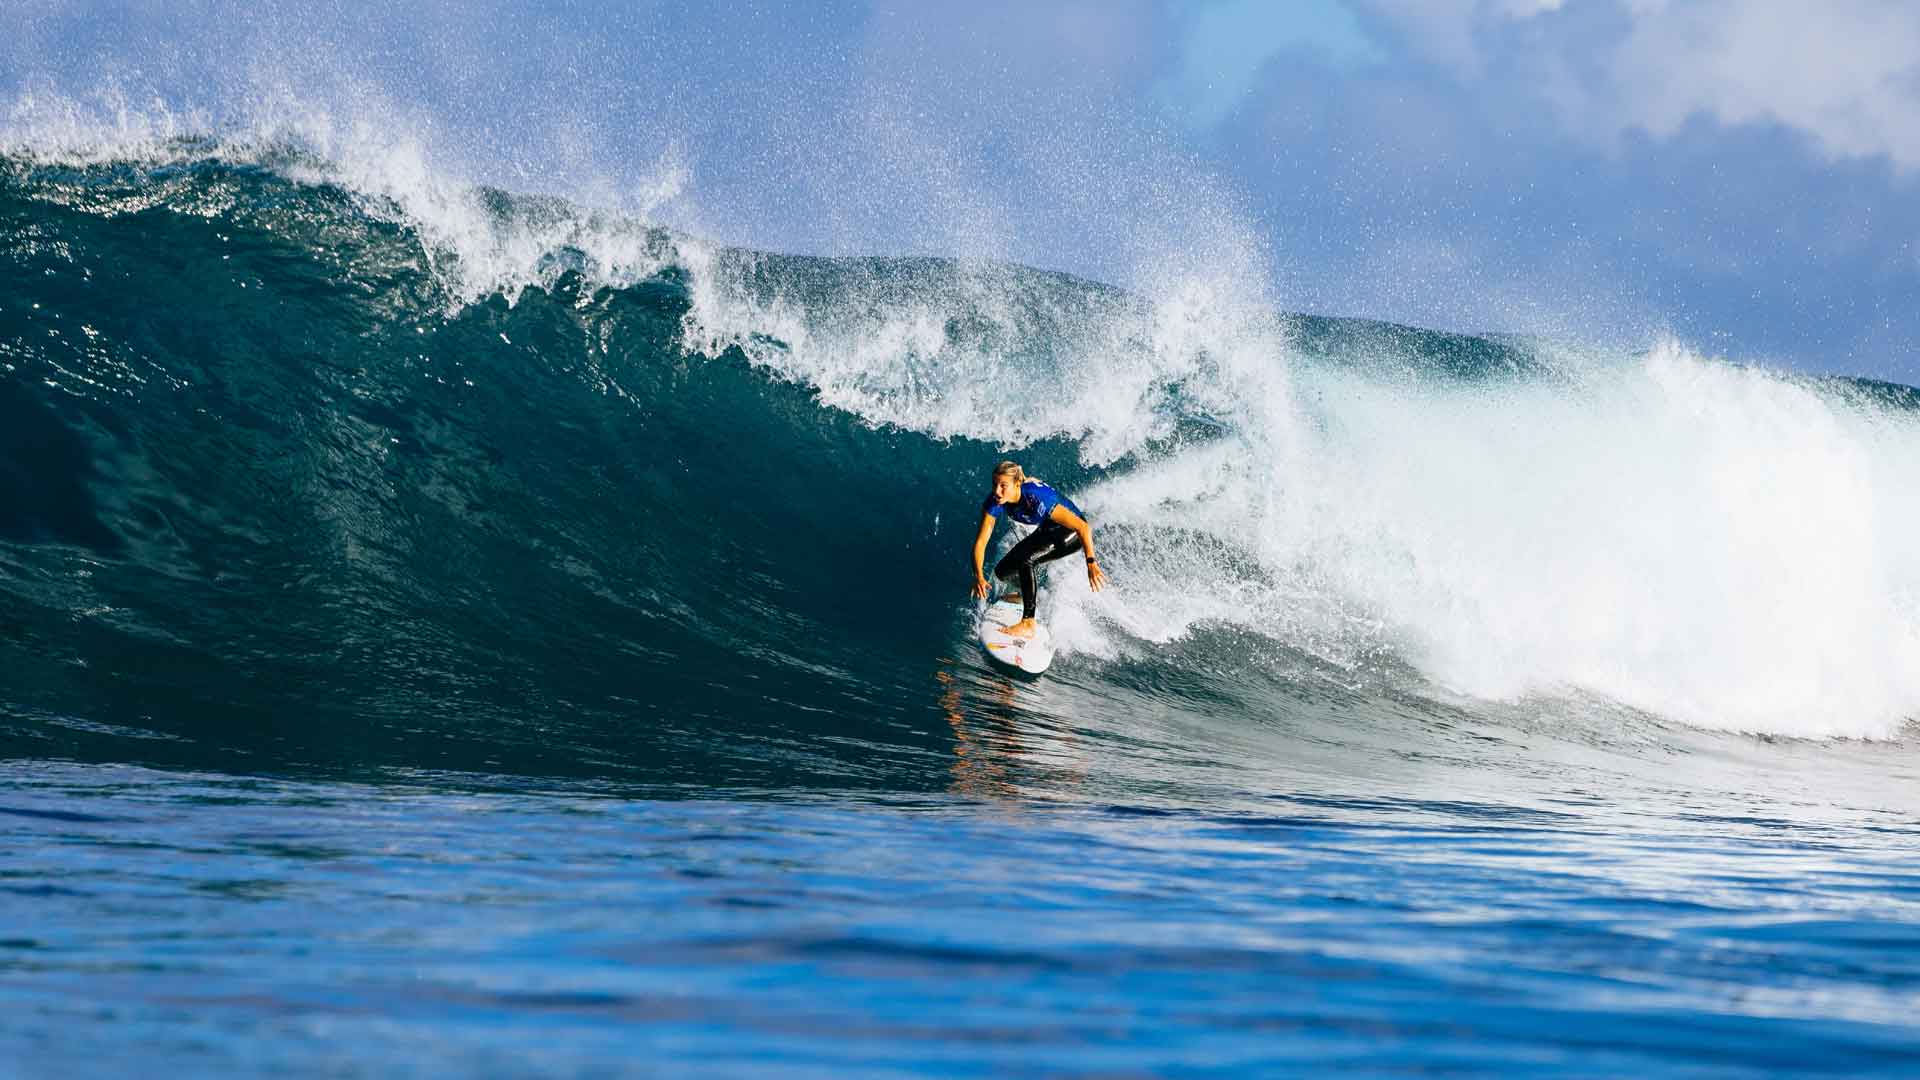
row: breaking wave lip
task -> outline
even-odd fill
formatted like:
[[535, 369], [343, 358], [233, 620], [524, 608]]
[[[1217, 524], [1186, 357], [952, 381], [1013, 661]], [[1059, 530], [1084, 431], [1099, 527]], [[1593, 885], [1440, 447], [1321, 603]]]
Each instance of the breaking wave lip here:
[[1808, 737], [1896, 737], [1920, 710], [1920, 560], [1901, 539], [1920, 526], [1920, 507], [1900, 464], [1920, 459], [1917, 415], [1874, 387], [1807, 379], [1703, 357], [1675, 340], [1611, 353], [1481, 342], [1469, 378], [1433, 367], [1431, 354], [1372, 352], [1384, 335], [1358, 335], [1359, 353], [1303, 347], [1296, 320], [1234, 306], [1234, 291], [1193, 279], [1172, 296], [1135, 298], [963, 267], [948, 292], [877, 301], [864, 268], [822, 300], [774, 290], [764, 300], [716, 282], [689, 316], [689, 346], [713, 356], [729, 346], [868, 419], [942, 436], [968, 435], [1016, 448], [1048, 435], [1073, 440], [1083, 465], [1104, 469], [1082, 499], [1124, 574], [1125, 587], [1095, 602], [1075, 588], [1052, 590], [1046, 614], [1066, 650], [1114, 656], [1130, 641], [1172, 641], [1207, 623], [1243, 627], [1346, 667], [1391, 650], [1441, 686], [1491, 700], [1589, 693], [1698, 727]]
[[[643, 212], [607, 211], [465, 184], [440, 173], [417, 145], [309, 116], [236, 139], [191, 134], [189, 122], [35, 134], [16, 111], [8, 166], [29, 195], [45, 168], [116, 171], [134, 188], [196, 163], [258, 169], [306, 188], [349, 192], [351, 212], [309, 193], [298, 211], [314, 222], [356, 212], [401, 228], [440, 299], [440, 318], [533, 289], [585, 297], [669, 280], [685, 299], [674, 343], [684, 359], [743, 360], [874, 429], [927, 435], [944, 471], [971, 475], [979, 445], [1051, 460], [1099, 523], [1122, 587], [1096, 600], [1070, 587], [1049, 589], [1045, 614], [1067, 652], [1111, 659], [1221, 625], [1255, 633], [1339, 669], [1361, 671], [1388, 654], [1446, 690], [1504, 702], [1545, 694], [1591, 695], [1695, 726], [1803, 737], [1897, 737], [1920, 709], [1920, 561], [1903, 539], [1920, 527], [1920, 500], [1902, 480], [1903, 464], [1920, 459], [1920, 431], [1907, 387], [1807, 379], [1705, 357], [1672, 340], [1644, 349], [1586, 349], [1283, 315], [1235, 260], [1175, 259], [1150, 293], [1015, 266], [935, 259], [823, 259], [730, 249], [651, 222]], [[183, 213], [233, 217], [252, 196], [242, 176], [228, 205], [159, 201]], [[686, 178], [668, 169], [659, 194], [670, 200]], [[594, 327], [604, 353], [617, 322]]]

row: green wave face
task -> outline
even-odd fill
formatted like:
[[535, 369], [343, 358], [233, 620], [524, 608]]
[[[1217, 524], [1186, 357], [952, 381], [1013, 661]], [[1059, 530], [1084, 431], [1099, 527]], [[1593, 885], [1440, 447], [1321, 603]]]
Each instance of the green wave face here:
[[[907, 720], [936, 709], [930, 684], [968, 591], [965, 556], [996, 447], [869, 424], [729, 352], [707, 358], [681, 348], [688, 274], [674, 263], [618, 288], [591, 280], [576, 249], [542, 252], [538, 286], [464, 301], [457, 258], [374, 200], [211, 159], [159, 166], [9, 167], [0, 191], [0, 244], [12, 268], [0, 290], [0, 427], [11, 434], [0, 530], [9, 559], [11, 707], [18, 715], [76, 715], [160, 735], [148, 751], [162, 758], [238, 754], [335, 767], [411, 766], [771, 784], [793, 771], [843, 772], [831, 754], [768, 754], [763, 747], [845, 736], [926, 743]], [[489, 194], [498, 227], [552, 209]], [[1073, 463], [1069, 446], [1036, 447], [1034, 462]]]

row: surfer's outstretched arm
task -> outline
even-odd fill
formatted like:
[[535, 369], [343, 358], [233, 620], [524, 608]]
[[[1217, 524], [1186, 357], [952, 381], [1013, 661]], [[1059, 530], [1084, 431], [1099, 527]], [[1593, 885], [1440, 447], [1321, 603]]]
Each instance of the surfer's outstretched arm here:
[[1091, 525], [1083, 518], [1065, 506], [1056, 506], [1049, 515], [1049, 520], [1075, 532], [1080, 540], [1080, 547], [1084, 551], [1090, 589], [1097, 592], [1104, 587], [1105, 580], [1095, 556]]
[[973, 588], [973, 595], [977, 598], [985, 598], [989, 592], [989, 585], [984, 575], [984, 557], [994, 528], [995, 520], [991, 513], [983, 513], [981, 523], [973, 550], [973, 563], [976, 578]]

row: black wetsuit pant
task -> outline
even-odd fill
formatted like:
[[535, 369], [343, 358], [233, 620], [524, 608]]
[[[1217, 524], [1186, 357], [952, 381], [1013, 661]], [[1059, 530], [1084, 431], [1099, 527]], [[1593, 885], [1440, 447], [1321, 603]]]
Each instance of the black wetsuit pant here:
[[1037, 528], [1000, 559], [994, 569], [994, 576], [1002, 582], [1018, 581], [1025, 619], [1033, 618], [1036, 610], [1037, 592], [1034, 568], [1041, 563], [1058, 559], [1083, 549], [1080, 534], [1050, 521]]

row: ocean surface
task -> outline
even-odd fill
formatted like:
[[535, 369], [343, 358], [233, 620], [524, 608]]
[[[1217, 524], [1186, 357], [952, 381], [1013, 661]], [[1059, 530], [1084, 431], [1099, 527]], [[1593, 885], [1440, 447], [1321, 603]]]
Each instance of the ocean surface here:
[[[1022, 267], [949, 258], [823, 259], [738, 249], [554, 198], [367, 172], [297, 145], [183, 137], [81, 150], [12, 145], [0, 173], [0, 1075], [1240, 1076], [1308, 1073], [1749, 1076], [1920, 1075], [1920, 394], [1899, 385], [1800, 376], [1700, 355], [1676, 340], [1618, 349], [1442, 332], [1278, 311], [1225, 267], [1182, 266], [1125, 289]], [[1093, 521], [1110, 589], [1090, 594], [1075, 558], [1050, 568], [1041, 608], [1062, 653], [1038, 681], [992, 670], [974, 642], [969, 551], [992, 464], [1009, 455], [1071, 495]]]

